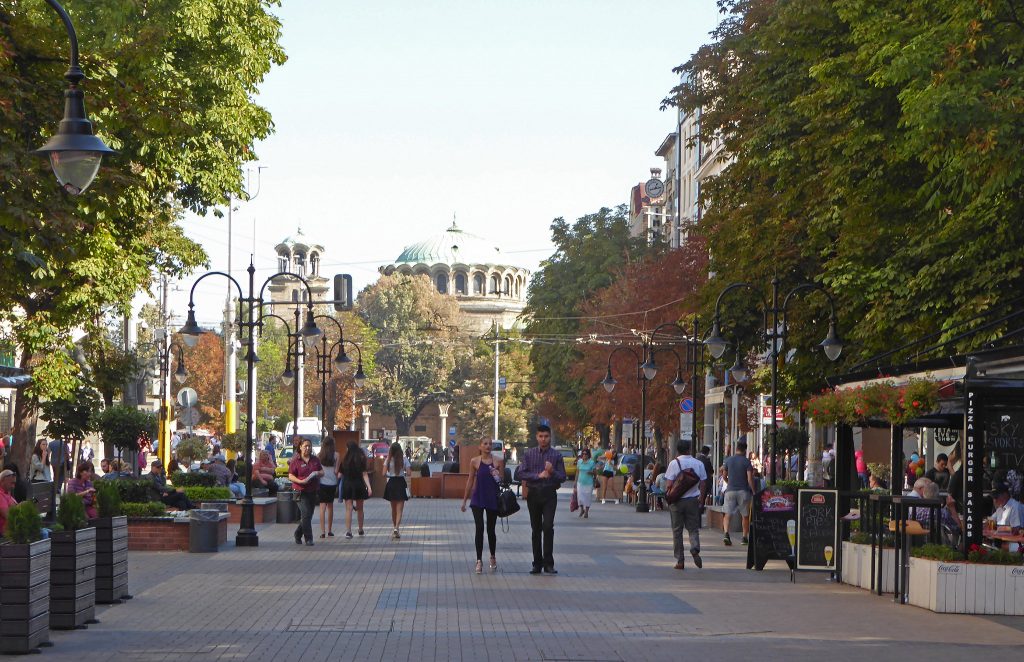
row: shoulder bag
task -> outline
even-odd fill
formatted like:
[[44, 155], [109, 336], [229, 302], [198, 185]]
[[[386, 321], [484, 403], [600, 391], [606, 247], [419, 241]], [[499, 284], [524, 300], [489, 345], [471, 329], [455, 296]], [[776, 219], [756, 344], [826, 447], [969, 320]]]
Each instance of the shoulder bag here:
[[671, 483], [668, 488], [665, 495], [665, 499], [668, 504], [673, 504], [679, 501], [686, 493], [699, 484], [700, 479], [693, 469], [689, 468], [683, 469], [677, 457], [676, 462], [681, 471]]

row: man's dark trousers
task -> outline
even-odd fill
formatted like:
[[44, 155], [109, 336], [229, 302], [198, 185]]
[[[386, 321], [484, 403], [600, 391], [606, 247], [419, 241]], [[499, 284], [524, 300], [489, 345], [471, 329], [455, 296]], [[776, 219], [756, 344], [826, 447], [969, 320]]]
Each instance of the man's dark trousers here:
[[553, 552], [554, 518], [557, 504], [557, 487], [530, 487], [528, 492], [527, 503], [531, 524], [532, 532], [533, 564], [535, 568], [550, 568], [554, 567]]

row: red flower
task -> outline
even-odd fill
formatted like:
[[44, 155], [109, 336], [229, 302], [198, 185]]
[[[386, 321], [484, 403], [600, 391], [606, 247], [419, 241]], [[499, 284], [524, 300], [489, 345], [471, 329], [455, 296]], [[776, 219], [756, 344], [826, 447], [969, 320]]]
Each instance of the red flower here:
[[981, 549], [979, 545], [975, 543], [969, 546], [969, 551], [978, 551]]
[[916, 408], [917, 408], [921, 406], [920, 402], [916, 400], [915, 399], [912, 403], [912, 405]]

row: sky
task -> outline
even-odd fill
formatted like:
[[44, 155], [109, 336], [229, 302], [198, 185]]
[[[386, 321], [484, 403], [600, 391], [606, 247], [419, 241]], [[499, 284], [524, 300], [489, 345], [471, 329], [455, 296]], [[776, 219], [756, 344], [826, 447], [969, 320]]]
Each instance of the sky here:
[[[307, 238], [325, 246], [321, 274], [351, 273], [357, 291], [376, 280], [379, 266], [393, 261], [405, 246], [444, 231], [455, 218], [462, 229], [493, 241], [513, 264], [534, 270], [551, 254], [550, 223], [560, 216], [568, 220], [627, 201], [630, 189], [664, 161], [653, 152], [674, 126], [674, 111], [660, 111], [660, 103], [679, 79], [672, 71], [706, 41], [719, 20], [715, 0], [374, 0], [286, 0], [274, 11], [281, 20], [287, 62], [269, 73], [256, 100], [273, 114], [276, 132], [256, 147], [259, 160], [246, 166], [253, 200], [237, 203], [231, 217], [231, 272], [240, 279], [254, 252], [258, 285], [276, 270], [274, 246], [301, 226]], [[184, 219], [186, 234], [202, 243], [210, 257], [210, 269], [228, 269], [228, 220], [211, 215]], [[226, 282], [209, 277], [196, 290], [196, 312], [200, 324], [213, 326], [222, 314]], [[201, 272], [180, 280], [169, 296], [175, 324], [182, 324], [190, 288]]]

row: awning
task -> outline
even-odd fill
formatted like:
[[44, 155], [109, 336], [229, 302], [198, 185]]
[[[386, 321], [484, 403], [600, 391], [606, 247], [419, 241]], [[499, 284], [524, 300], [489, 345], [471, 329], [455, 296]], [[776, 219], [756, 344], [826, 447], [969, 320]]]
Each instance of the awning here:
[[32, 382], [32, 377], [22, 369], [8, 366], [0, 366], [0, 388], [15, 389], [20, 388]]

